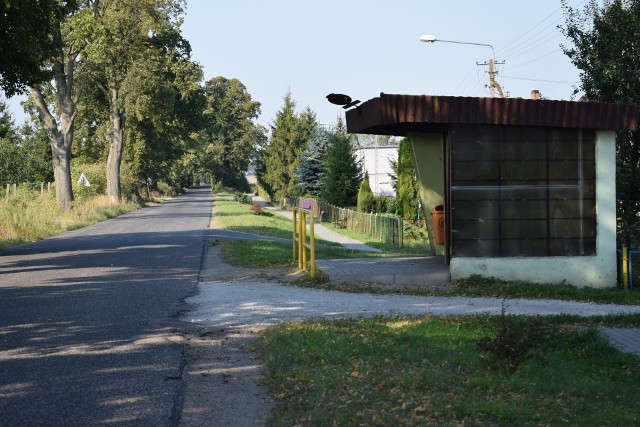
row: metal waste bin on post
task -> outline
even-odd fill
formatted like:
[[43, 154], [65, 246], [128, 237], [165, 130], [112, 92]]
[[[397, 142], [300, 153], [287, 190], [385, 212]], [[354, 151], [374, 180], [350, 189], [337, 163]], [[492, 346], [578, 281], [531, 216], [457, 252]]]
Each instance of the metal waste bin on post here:
[[444, 244], [445, 237], [444, 205], [438, 205], [432, 209], [431, 213], [432, 227], [433, 225], [435, 243], [440, 245]]

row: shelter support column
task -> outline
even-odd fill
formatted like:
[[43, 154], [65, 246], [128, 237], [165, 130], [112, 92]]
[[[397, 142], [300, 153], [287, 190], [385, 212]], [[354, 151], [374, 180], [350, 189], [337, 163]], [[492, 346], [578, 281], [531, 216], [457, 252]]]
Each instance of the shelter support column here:
[[[442, 134], [438, 133], [431, 133], [427, 134], [410, 134], [409, 138], [419, 191], [419, 196], [422, 207], [421, 215], [425, 217], [431, 249], [433, 255], [444, 255], [444, 245], [439, 245], [435, 244], [434, 231], [430, 220], [431, 216], [431, 212], [436, 206], [444, 204], [446, 191], [444, 178], [445, 168], [443, 153], [444, 143]], [[445, 230], [445, 240], [447, 237], [447, 230]]]

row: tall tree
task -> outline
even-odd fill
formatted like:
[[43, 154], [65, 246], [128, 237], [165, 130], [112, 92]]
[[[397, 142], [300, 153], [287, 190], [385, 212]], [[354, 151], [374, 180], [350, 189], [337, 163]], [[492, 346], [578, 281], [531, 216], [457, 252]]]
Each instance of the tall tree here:
[[17, 93], [23, 93], [27, 87], [47, 81], [52, 77], [51, 68], [45, 66], [49, 61], [51, 57], [57, 56], [61, 47], [61, 39], [57, 37], [59, 22], [64, 19], [66, 14], [76, 8], [76, 1], [42, 0], [5, 0], [0, 2], [0, 64], [0, 88], [10, 97]]
[[351, 207], [356, 205], [359, 187], [362, 179], [361, 168], [354, 155], [352, 140], [339, 122], [336, 132], [332, 133], [330, 147], [328, 151], [325, 165], [326, 173], [323, 182], [323, 189], [321, 195], [323, 199], [332, 204], [341, 207]]
[[257, 152], [257, 147], [261, 140], [264, 129], [256, 124], [255, 120], [260, 115], [260, 102], [253, 101], [244, 84], [237, 79], [229, 79], [222, 77], [216, 77], [206, 82], [204, 89], [206, 96], [206, 107], [204, 111], [205, 127], [202, 138], [206, 146], [208, 169], [213, 181], [221, 181], [226, 187], [233, 187], [239, 190], [248, 190], [248, 184], [244, 175]]
[[284, 199], [293, 195], [295, 191], [295, 171], [299, 164], [300, 156], [305, 143], [311, 132], [317, 127], [315, 114], [308, 108], [300, 114], [295, 113], [295, 103], [289, 91], [284, 97], [284, 104], [277, 114], [273, 125], [269, 143], [262, 153], [263, 157], [259, 161], [257, 170], [259, 181], [268, 193], [272, 201], [280, 202]]
[[305, 145], [296, 173], [297, 193], [301, 195], [310, 195], [316, 197], [320, 196], [322, 188], [322, 183], [325, 173], [325, 165], [327, 152], [330, 146], [331, 132], [320, 125], [311, 134]]
[[[572, 8], [564, 0], [565, 26], [561, 29], [573, 45], [564, 47], [564, 52], [580, 71], [580, 88], [589, 100], [605, 102], [640, 104], [640, 18], [640, 0], [606, 0], [601, 6], [597, 0], [591, 0], [582, 11]], [[640, 243], [640, 194], [637, 190], [640, 186], [640, 132], [618, 132], [617, 137], [617, 170], [618, 230], [624, 244]]]
[[[68, 210], [72, 208], [73, 198], [70, 161], [75, 129], [76, 106], [78, 95], [74, 83], [77, 61], [80, 52], [78, 46], [69, 35], [69, 27], [70, 15], [74, 13], [75, 8], [67, 9], [65, 3], [58, 3], [62, 9], [57, 20], [53, 20], [51, 24], [51, 31], [52, 43], [55, 48], [46, 65], [51, 71], [52, 81], [44, 84], [32, 84], [31, 89], [31, 97], [36, 108], [39, 119], [48, 136], [51, 149], [57, 204], [60, 210]], [[76, 6], [71, 1], [68, 6]], [[66, 19], [62, 20], [63, 15]]]
[[137, 72], [144, 68], [145, 64], [154, 62], [157, 54], [153, 45], [153, 38], [155, 34], [171, 31], [179, 27], [183, 1], [179, 0], [96, 0], [91, 11], [87, 10], [75, 22], [75, 28], [78, 39], [87, 41], [82, 51], [84, 68], [88, 76], [102, 91], [109, 105], [110, 135], [109, 152], [107, 160], [107, 193], [113, 202], [119, 201], [122, 194], [120, 175], [124, 144], [126, 113], [127, 104], [131, 101], [128, 97], [143, 78]]
[[201, 87], [202, 73], [201, 67], [190, 60], [190, 44], [176, 31], [154, 35], [152, 40], [155, 50], [150, 50], [144, 64], [136, 62], [130, 71], [130, 75], [137, 76], [135, 84], [126, 85], [126, 143], [125, 156], [132, 176], [134, 193], [139, 193], [140, 188], [148, 188], [147, 183], [162, 180], [176, 192], [183, 187], [190, 184], [187, 171], [179, 172], [175, 165], [190, 147], [195, 144], [195, 135], [205, 124], [202, 112], [205, 103], [204, 92]]

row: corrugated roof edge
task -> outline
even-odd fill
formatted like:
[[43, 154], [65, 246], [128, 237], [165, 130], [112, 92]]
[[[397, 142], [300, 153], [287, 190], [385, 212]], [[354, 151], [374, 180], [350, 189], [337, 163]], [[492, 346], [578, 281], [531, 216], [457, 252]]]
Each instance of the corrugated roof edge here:
[[351, 133], [365, 133], [403, 136], [411, 132], [446, 130], [449, 126], [463, 124], [486, 125], [536, 126], [562, 128], [576, 128], [606, 130], [628, 130], [633, 131], [638, 129], [639, 106], [635, 105], [577, 101], [536, 100], [516, 98], [487, 98], [417, 95], [381, 94], [380, 97], [373, 98], [346, 112], [347, 130]]

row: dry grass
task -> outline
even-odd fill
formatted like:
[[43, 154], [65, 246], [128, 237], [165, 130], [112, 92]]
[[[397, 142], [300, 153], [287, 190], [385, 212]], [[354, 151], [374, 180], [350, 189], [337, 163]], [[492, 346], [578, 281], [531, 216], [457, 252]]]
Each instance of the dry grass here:
[[107, 196], [96, 196], [81, 202], [76, 202], [73, 209], [68, 212], [61, 212], [57, 209], [54, 193], [43, 194], [23, 187], [14, 194], [0, 199], [0, 250], [19, 244], [39, 240], [71, 230], [89, 225], [138, 209], [140, 205], [132, 203], [112, 204]]

